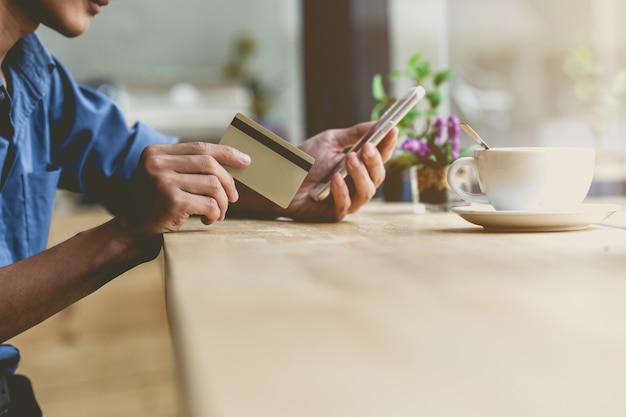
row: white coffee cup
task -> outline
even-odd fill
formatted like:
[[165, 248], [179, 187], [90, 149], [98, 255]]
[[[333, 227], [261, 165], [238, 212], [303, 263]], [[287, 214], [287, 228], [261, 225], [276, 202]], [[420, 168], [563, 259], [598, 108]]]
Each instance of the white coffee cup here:
[[[463, 157], [453, 162], [449, 168], [447, 179], [451, 189], [465, 201], [492, 205], [497, 210], [555, 210], [571, 208], [583, 202], [589, 190], [593, 177], [595, 161], [595, 149], [575, 147], [511, 147], [502, 148], [479, 149], [474, 152], [474, 157]], [[472, 169], [476, 174], [481, 194], [465, 191], [457, 181], [457, 172], [464, 167]]]

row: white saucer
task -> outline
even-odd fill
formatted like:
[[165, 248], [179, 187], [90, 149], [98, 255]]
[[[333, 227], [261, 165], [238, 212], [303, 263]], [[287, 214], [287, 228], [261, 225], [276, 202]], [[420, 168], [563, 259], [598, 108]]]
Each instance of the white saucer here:
[[505, 232], [539, 232], [580, 230], [602, 221], [621, 208], [619, 205], [607, 204], [582, 204], [569, 210], [557, 211], [497, 211], [490, 205], [477, 205], [453, 207], [452, 211], [471, 223], [482, 226], [486, 231]]

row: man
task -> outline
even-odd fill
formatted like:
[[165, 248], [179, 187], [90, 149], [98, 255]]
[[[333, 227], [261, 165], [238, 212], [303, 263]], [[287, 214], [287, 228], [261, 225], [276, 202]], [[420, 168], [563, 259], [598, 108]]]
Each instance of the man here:
[[[333, 178], [330, 198], [319, 203], [308, 198], [308, 192], [359, 137], [371, 127], [370, 123], [359, 124], [348, 129], [326, 131], [304, 142], [300, 148], [316, 158], [316, 162], [291, 205], [284, 210], [235, 182], [224, 167], [245, 167], [251, 162], [248, 156], [230, 147], [205, 143], [175, 143], [174, 139], [165, 136], [140, 123], [129, 129], [116, 106], [100, 94], [77, 85], [63, 65], [47, 53], [34, 32], [41, 23], [68, 37], [75, 37], [86, 31], [93, 17], [100, 13], [110, 0], [0, 0], [0, 257], [0, 343], [35, 325], [102, 286], [110, 280], [137, 265], [155, 258], [160, 251], [163, 233], [177, 230], [190, 215], [199, 215], [207, 226], [230, 215], [270, 218], [281, 216], [299, 220], [338, 221], [370, 200], [385, 177], [384, 163], [391, 155], [397, 139], [395, 130], [377, 147], [366, 145], [360, 155], [348, 154], [349, 184], [338, 174]], [[85, 193], [107, 207], [115, 216], [109, 221], [44, 251], [56, 186]], [[16, 351], [2, 345], [0, 352], [14, 368]]]

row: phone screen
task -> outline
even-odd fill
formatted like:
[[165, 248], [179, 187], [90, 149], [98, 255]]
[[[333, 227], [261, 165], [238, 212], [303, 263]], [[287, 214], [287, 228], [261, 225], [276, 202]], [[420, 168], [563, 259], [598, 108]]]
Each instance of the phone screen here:
[[[388, 134], [417, 103], [420, 100], [425, 96], [425, 89], [421, 86], [411, 87], [405, 95], [391, 105], [389, 109], [385, 111], [376, 124], [360, 139], [352, 147], [345, 150], [344, 153], [355, 152], [359, 152], [365, 143], [369, 142], [376, 145]], [[335, 173], [339, 172], [345, 177], [347, 173], [345, 166], [345, 155], [339, 161], [329, 172], [320, 183], [311, 190], [310, 195], [314, 200], [324, 200], [330, 193], [330, 180]]]

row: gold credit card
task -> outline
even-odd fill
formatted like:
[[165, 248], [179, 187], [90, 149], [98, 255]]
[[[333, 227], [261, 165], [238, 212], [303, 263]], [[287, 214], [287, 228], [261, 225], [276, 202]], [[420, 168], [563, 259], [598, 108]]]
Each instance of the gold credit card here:
[[314, 158], [241, 113], [237, 113], [225, 132], [219, 143], [233, 147], [251, 156], [251, 164], [244, 168], [225, 167], [234, 178], [283, 208], [287, 208], [306, 177], [314, 162]]

